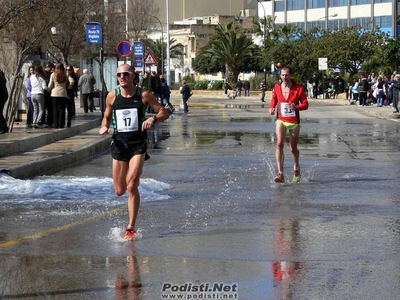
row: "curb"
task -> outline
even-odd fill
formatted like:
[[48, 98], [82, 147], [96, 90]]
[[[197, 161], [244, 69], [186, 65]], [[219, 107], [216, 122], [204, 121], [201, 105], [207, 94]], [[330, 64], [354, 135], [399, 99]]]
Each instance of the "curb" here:
[[[60, 170], [96, 156], [104, 152], [109, 149], [111, 142], [111, 136], [105, 136], [95, 135], [99, 129], [93, 129], [94, 131], [89, 140], [84, 147], [67, 152], [61, 152], [57, 155], [33, 161], [13, 167], [9, 169], [2, 170], [3, 173], [6, 173], [14, 178], [21, 179], [50, 174], [56, 171]], [[79, 138], [79, 134], [75, 137]]]
[[92, 120], [81, 120], [82, 123], [71, 127], [60, 130], [55, 130], [51, 129], [47, 132], [42, 132], [34, 134], [31, 136], [22, 138], [15, 134], [15, 139], [11, 139], [4, 141], [0, 140], [0, 157], [4, 157], [21, 153], [26, 152], [30, 150], [42, 147], [46, 145], [78, 135], [81, 133], [92, 129], [98, 127], [101, 121], [101, 116]]

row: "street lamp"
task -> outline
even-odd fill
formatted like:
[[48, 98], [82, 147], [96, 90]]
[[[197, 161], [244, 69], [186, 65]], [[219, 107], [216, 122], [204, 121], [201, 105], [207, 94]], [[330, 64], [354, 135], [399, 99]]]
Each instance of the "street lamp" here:
[[163, 27], [161, 22], [159, 18], [155, 16], [145, 13], [147, 15], [154, 18], [159, 22], [161, 29], [161, 61], [162, 59], [161, 63], [162, 75], [164, 72], [164, 62], [163, 45], [164, 40], [163, 37]]
[[[264, 20], [263, 37], [263, 43], [264, 51], [265, 53], [266, 47], [266, 13], [265, 8], [261, 0], [257, 0], [258, 3], [262, 6], [264, 13]], [[264, 79], [266, 83], [266, 81], [267, 75], [266, 66], [264, 66]]]

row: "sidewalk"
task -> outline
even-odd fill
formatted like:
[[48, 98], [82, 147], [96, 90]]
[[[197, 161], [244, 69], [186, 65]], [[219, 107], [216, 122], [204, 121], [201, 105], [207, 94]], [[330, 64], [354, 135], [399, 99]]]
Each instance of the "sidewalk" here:
[[[85, 114], [79, 104], [79, 99], [76, 103], [76, 115], [73, 120], [71, 128], [55, 129], [48, 128], [44, 129], [25, 129], [25, 122], [15, 124], [12, 133], [0, 135], [0, 173], [7, 173], [13, 177], [22, 179], [40, 175], [44, 175], [82, 161], [107, 150], [111, 141], [111, 135], [101, 136], [97, 133], [101, 122], [101, 111], [98, 109], [92, 113]], [[200, 91], [195, 91], [189, 102], [189, 108], [216, 108], [269, 109], [270, 98], [265, 103], [260, 101], [260, 96], [256, 92], [248, 97], [238, 97], [234, 99], [229, 99], [221, 92], [204, 94]], [[392, 107], [378, 107], [374, 106], [362, 107], [357, 107], [351, 106], [358, 109], [363, 114], [382, 119], [400, 119], [400, 114], [395, 114]], [[349, 105], [348, 100], [336, 99], [309, 99], [310, 105], [316, 104], [321, 105]], [[181, 96], [174, 91], [171, 96], [171, 103], [178, 108], [176, 114], [181, 114], [183, 109], [178, 109], [181, 104]]]
[[101, 122], [101, 113], [98, 109], [92, 113], [85, 114], [79, 104], [79, 100], [75, 101], [76, 107], [76, 114], [73, 118], [72, 123], [70, 128], [56, 129], [51, 128], [35, 129], [26, 129], [26, 122], [16, 122], [11, 133], [0, 135], [0, 173], [6, 173], [15, 178], [27, 178], [39, 175], [49, 174], [54, 171], [75, 163], [89, 158], [109, 148], [111, 136], [101, 136], [97, 133]]
[[[194, 95], [189, 99], [189, 107], [204, 108], [208, 107], [211, 108], [246, 108], [250, 109], [261, 108], [269, 108], [271, 98], [266, 96], [266, 102], [261, 102], [259, 93], [255, 92], [248, 97], [236, 97], [236, 99], [228, 99], [223, 92], [217, 92], [214, 94], [201, 94], [203, 91], [194, 91]], [[317, 104], [320, 105], [347, 105], [358, 109], [362, 114], [382, 119], [400, 119], [400, 113], [394, 113], [392, 106], [378, 107], [376, 105], [361, 107], [357, 106], [354, 102], [350, 103], [345, 99], [308, 99], [310, 106]], [[181, 96], [177, 93], [171, 95], [171, 104], [181, 106]]]

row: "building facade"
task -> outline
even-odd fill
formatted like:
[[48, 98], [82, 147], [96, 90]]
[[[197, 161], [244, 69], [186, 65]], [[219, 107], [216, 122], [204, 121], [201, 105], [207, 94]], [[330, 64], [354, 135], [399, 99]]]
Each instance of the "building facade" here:
[[282, 24], [292, 24], [307, 31], [314, 27], [335, 29], [352, 26], [359, 25], [363, 27], [373, 27], [378, 26], [382, 31], [387, 33], [394, 38], [398, 38], [400, 31], [397, 22], [399, 11], [399, 4], [400, 0], [268, 0], [258, 2], [258, 14], [261, 19], [265, 14], [273, 16], [277, 25]]
[[160, 13], [159, 17], [162, 23], [166, 23], [166, 4], [169, 3], [169, 21], [170, 23], [196, 17], [216, 14], [223, 15], [229, 15], [233, 16], [238, 14], [242, 10], [251, 8], [256, 9], [256, 6], [251, 7], [249, 3], [253, 2], [257, 3], [257, 0], [189, 0], [154, 0], [160, 10]]

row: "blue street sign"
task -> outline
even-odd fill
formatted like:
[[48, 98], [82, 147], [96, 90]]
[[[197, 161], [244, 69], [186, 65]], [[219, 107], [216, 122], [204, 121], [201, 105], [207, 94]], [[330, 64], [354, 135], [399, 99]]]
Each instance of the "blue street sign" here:
[[86, 23], [86, 42], [89, 44], [102, 44], [102, 28], [100, 24], [98, 23]]
[[132, 52], [132, 45], [127, 41], [123, 41], [119, 43], [117, 49], [118, 53], [122, 56], [129, 56]]
[[143, 57], [144, 55], [144, 44], [141, 42], [134, 42], [133, 47], [134, 56], [136, 56]]
[[143, 63], [143, 57], [135, 57], [135, 68], [142, 68], [144, 64]]

